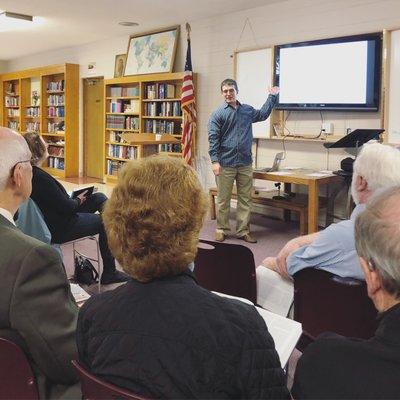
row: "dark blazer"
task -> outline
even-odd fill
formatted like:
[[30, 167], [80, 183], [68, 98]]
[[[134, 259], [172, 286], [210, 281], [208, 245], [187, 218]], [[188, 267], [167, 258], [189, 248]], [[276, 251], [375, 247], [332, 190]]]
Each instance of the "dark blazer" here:
[[64, 398], [62, 394], [71, 396], [71, 391], [76, 394], [76, 388], [67, 388], [77, 382], [77, 378], [71, 365], [71, 360], [77, 357], [75, 334], [78, 310], [72, 295], [59, 253], [51, 247], [22, 233], [10, 222], [0, 214], [0, 330], [15, 330], [24, 340], [32, 368], [37, 379], [41, 398]]
[[295, 399], [398, 399], [400, 395], [400, 303], [379, 316], [380, 322], [375, 334], [370, 340], [347, 338], [332, 333], [322, 335], [312, 344], [308, 346], [297, 365], [292, 393]]
[[188, 272], [178, 276], [141, 283], [132, 279], [116, 289], [93, 297], [87, 301], [80, 311], [78, 320], [77, 339], [80, 360], [95, 374], [119, 386], [151, 398], [176, 399], [232, 399], [236, 398], [255, 399], [280, 399], [289, 397], [279, 359], [272, 339], [263, 320], [254, 308], [240, 301], [220, 297], [198, 286], [193, 276]]
[[31, 197], [42, 212], [44, 219], [51, 233], [53, 243], [60, 243], [60, 239], [61, 235], [67, 228], [75, 223], [77, 217], [77, 213], [80, 203], [80, 199], [71, 199], [63, 186], [52, 176], [40, 168], [33, 166], [32, 189]]

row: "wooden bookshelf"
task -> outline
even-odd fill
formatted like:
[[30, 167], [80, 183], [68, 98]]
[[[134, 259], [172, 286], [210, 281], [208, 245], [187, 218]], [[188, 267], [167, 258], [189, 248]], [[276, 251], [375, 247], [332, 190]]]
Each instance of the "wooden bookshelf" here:
[[79, 175], [79, 118], [79, 64], [60, 64], [13, 72], [0, 75], [2, 95], [2, 105], [1, 120], [3, 126], [7, 126], [22, 134], [33, 131], [41, 134], [48, 144], [49, 156], [46, 165], [41, 166], [53, 175], [60, 177], [73, 177]]
[[182, 126], [183, 120], [181, 106], [181, 96], [183, 77], [184, 73], [165, 73], [118, 78], [105, 80], [104, 141], [104, 169], [106, 180], [112, 182], [116, 181], [119, 169], [128, 161], [158, 153], [182, 158]]

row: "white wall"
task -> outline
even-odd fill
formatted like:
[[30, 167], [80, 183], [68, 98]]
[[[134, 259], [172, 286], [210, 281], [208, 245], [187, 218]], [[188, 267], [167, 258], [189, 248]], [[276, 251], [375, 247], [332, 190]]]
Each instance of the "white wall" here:
[[[212, 18], [191, 22], [192, 32], [192, 53], [194, 70], [198, 73], [197, 90], [197, 98], [199, 119], [198, 132], [199, 163], [204, 184], [211, 185], [214, 181], [208, 165], [207, 121], [211, 113], [222, 101], [218, 85], [224, 78], [233, 76], [233, 52], [240, 49], [314, 39], [393, 29], [400, 26], [400, 1], [396, 0], [291, 0], [245, 11], [227, 14]], [[88, 62], [96, 62], [95, 76], [113, 77], [114, 55], [126, 52], [129, 35], [73, 48], [67, 48], [13, 60], [7, 63], [6, 70], [13, 71], [38, 66], [64, 62], [79, 63], [81, 77], [93, 76], [88, 73], [87, 66]], [[288, 152], [286, 165], [309, 166], [325, 170], [328, 156], [320, 143], [295, 143], [287, 142], [286, 146]], [[380, 113], [332, 113], [324, 112], [324, 119], [334, 123], [336, 133], [341, 133], [348, 127], [354, 129], [358, 127], [380, 127]], [[311, 112], [297, 113], [291, 114], [288, 120], [288, 128], [298, 133], [318, 134], [320, 126], [320, 114]], [[271, 164], [276, 151], [282, 149], [279, 141], [261, 140], [259, 150], [259, 164], [267, 165]], [[183, 68], [186, 48], [183, 21], [181, 27], [181, 38], [174, 69], [180, 72]], [[343, 155], [341, 151], [331, 152], [329, 168], [336, 169]], [[243, 33], [242, 40], [238, 43], [246, 17], [249, 18], [256, 37], [256, 44], [248, 27]]]

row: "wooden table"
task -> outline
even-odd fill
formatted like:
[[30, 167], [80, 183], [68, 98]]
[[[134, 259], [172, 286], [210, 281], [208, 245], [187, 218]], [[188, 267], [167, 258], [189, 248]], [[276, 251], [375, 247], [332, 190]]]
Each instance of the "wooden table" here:
[[319, 186], [321, 185], [335, 183], [341, 180], [339, 176], [332, 174], [328, 174], [321, 176], [310, 176], [310, 174], [317, 173], [317, 171], [304, 169], [288, 170], [283, 170], [276, 172], [267, 172], [253, 171], [253, 178], [277, 182], [283, 182], [285, 186], [285, 192], [291, 192], [291, 184], [303, 185], [308, 187], [308, 233], [313, 233], [318, 231], [319, 201]]

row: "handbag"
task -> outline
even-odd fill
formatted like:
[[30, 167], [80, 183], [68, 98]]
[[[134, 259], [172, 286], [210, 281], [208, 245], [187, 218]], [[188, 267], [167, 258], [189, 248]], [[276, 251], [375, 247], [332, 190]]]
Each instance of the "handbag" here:
[[90, 260], [79, 254], [75, 255], [74, 265], [75, 269], [74, 273], [74, 277], [75, 281], [81, 284], [90, 285], [98, 282], [99, 275], [97, 271], [93, 265]]

